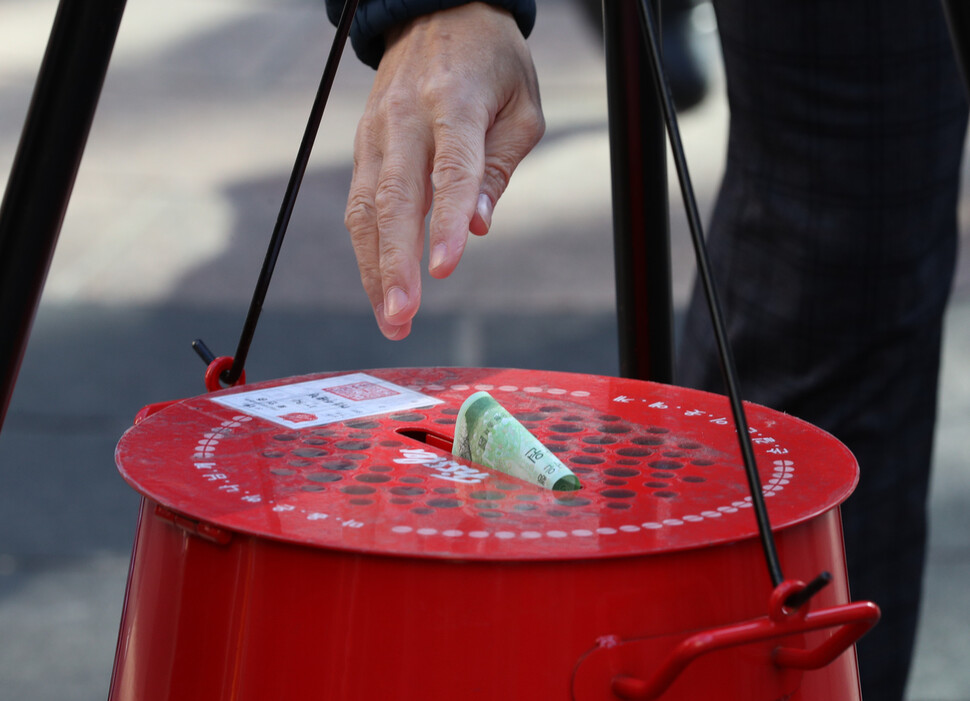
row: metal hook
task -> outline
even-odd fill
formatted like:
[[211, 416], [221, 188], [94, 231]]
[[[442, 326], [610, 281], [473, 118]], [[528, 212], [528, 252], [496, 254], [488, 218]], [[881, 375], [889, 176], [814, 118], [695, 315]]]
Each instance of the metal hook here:
[[214, 354], [203, 341], [201, 338], [197, 338], [191, 344], [193, 349], [206, 364], [207, 366], [213, 362], [216, 358]]
[[827, 571], [823, 571], [806, 585], [805, 587], [786, 598], [784, 602], [785, 607], [791, 609], [798, 609], [810, 600], [814, 595], [820, 591], [832, 581], [832, 575]]

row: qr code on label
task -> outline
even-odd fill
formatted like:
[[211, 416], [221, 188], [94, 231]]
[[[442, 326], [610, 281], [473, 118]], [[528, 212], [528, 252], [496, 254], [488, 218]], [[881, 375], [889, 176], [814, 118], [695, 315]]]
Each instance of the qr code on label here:
[[376, 399], [401, 394], [392, 389], [373, 383], [364, 381], [355, 383], [330, 387], [326, 388], [326, 391], [352, 401], [363, 401]]

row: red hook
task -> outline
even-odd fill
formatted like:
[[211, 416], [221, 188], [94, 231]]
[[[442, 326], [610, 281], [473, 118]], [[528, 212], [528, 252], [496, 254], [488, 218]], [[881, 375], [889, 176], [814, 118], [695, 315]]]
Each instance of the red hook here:
[[[790, 609], [785, 602], [810, 586], [798, 580], [784, 580], [772, 593], [769, 599], [769, 612], [767, 616], [697, 632], [682, 640], [650, 678], [641, 678], [623, 674], [614, 675], [610, 684], [611, 691], [620, 698], [646, 700], [659, 698], [691, 662], [703, 655], [728, 648], [777, 639], [780, 644], [771, 652], [771, 659], [775, 666], [805, 670], [818, 669], [829, 664], [850, 647], [878, 621], [881, 612], [874, 603], [867, 601], [847, 603], [809, 612], [808, 607]], [[835, 630], [825, 642], [811, 650], [781, 646], [782, 639], [793, 635], [823, 629]]]
[[[218, 391], [223, 388], [220, 378], [223, 373], [228, 371], [233, 363], [233, 358], [229, 356], [221, 356], [214, 359], [209, 363], [205, 372], [204, 379], [206, 388], [210, 392]], [[244, 385], [247, 381], [244, 369], [237, 381], [232, 384], [232, 386]]]

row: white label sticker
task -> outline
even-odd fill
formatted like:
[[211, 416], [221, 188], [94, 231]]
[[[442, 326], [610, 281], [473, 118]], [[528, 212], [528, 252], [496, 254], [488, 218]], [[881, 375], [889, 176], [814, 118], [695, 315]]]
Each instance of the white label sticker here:
[[433, 406], [444, 401], [363, 373], [344, 375], [211, 398], [215, 403], [291, 428], [303, 428], [392, 412]]

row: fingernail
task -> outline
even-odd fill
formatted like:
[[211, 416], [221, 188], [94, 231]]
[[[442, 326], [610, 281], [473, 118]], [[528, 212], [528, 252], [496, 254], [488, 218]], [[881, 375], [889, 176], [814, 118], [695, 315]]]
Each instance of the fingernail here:
[[490, 228], [492, 219], [493, 209], [492, 201], [486, 193], [480, 193], [477, 204], [477, 212], [485, 224], [486, 229]]
[[399, 287], [393, 287], [386, 292], [385, 301], [385, 318], [392, 317], [398, 314], [404, 309], [408, 302], [408, 296], [406, 292]]
[[440, 243], [435, 245], [432, 249], [429, 262], [429, 267], [432, 269], [439, 267], [445, 260], [447, 252], [447, 245]]

